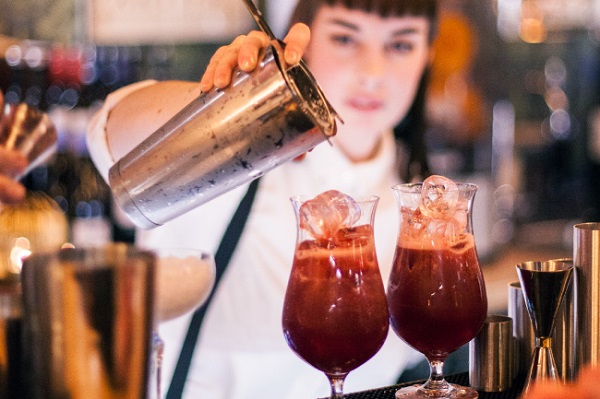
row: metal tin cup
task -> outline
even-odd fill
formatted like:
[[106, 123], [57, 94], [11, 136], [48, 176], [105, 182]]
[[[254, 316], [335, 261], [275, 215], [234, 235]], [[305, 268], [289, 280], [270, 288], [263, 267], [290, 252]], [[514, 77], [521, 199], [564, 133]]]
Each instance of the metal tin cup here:
[[285, 162], [311, 149], [336, 133], [336, 116], [304, 63], [285, 69], [279, 56], [278, 48], [274, 45], [267, 48], [258, 67], [250, 73], [237, 71], [226, 89], [214, 89], [201, 95], [115, 164], [109, 171], [109, 180], [116, 202], [135, 224], [143, 228], [151, 228], [164, 223], [222, 194], [254, 179]]
[[122, 244], [110, 244], [104, 247], [80, 249], [68, 249], [50, 253], [35, 253], [25, 260], [22, 273], [23, 289], [23, 353], [27, 379], [28, 392], [24, 397], [32, 399], [115, 399], [119, 398], [146, 399], [148, 391], [154, 295], [155, 258], [153, 254]]
[[512, 318], [501, 315], [490, 315], [486, 320], [483, 327], [479, 333], [469, 344], [469, 372], [470, 386], [479, 391], [492, 392], [500, 392], [508, 389], [512, 384], [515, 376], [513, 355], [514, 351], [514, 342], [512, 332]]
[[[569, 284], [562, 303], [558, 311], [552, 336], [552, 350], [559, 376], [562, 381], [569, 381], [574, 379], [576, 373], [575, 356], [576, 358], [575, 337], [575, 303], [573, 284]], [[535, 336], [532, 322], [528, 313], [520, 283], [516, 281], [508, 284], [508, 314], [513, 320], [513, 335], [516, 341], [515, 365], [517, 375], [526, 375], [532, 362], [532, 357], [535, 346]], [[554, 259], [543, 262], [571, 262], [571, 259]]]
[[577, 323], [577, 353], [576, 362], [578, 370], [582, 365], [600, 365], [600, 245], [600, 223], [582, 223], [574, 225], [574, 245], [573, 254], [574, 258], [576, 295]]
[[535, 345], [535, 337], [533, 327], [526, 306], [519, 280], [508, 284], [508, 315], [513, 321], [513, 336], [515, 340], [515, 352], [514, 357], [515, 371], [516, 375], [526, 375], [532, 360], [532, 356]]
[[12, 176], [15, 179], [20, 179], [36, 167], [40, 166], [51, 158], [56, 151], [58, 139], [56, 127], [47, 114], [24, 103], [12, 104], [7, 104], [0, 108], [0, 147], [10, 150], [19, 152], [27, 159], [28, 163], [26, 169], [22, 173]]

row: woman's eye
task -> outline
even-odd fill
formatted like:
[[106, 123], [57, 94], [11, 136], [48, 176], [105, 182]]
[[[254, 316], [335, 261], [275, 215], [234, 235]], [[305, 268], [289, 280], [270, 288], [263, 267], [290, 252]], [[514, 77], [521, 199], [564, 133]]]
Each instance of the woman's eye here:
[[354, 41], [351, 36], [347, 35], [331, 35], [331, 40], [335, 43], [342, 45], [349, 45], [353, 43], [354, 43]]
[[414, 45], [412, 43], [403, 41], [401, 42], [395, 42], [388, 45], [388, 49], [394, 52], [399, 53], [407, 53], [413, 50], [414, 49]]

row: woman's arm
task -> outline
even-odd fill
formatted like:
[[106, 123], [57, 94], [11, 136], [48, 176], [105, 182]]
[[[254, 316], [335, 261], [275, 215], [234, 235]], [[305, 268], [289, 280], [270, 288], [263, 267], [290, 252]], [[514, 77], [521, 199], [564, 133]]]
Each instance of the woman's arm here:
[[159, 128], [200, 94], [200, 87], [198, 82], [175, 81], [165, 81], [146, 86], [134, 91], [118, 101], [109, 112], [106, 126], [107, 144], [112, 156], [115, 161], [120, 159], [144, 139]]

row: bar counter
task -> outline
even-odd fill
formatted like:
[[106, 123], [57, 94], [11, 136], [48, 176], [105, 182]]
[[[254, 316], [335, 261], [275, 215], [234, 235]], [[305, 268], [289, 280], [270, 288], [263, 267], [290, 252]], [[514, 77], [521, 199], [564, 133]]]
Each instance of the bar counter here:
[[[422, 383], [425, 381], [414, 382], [406, 383], [370, 390], [353, 393], [349, 393], [344, 396], [345, 399], [395, 399], [395, 392], [400, 388], [417, 383]], [[522, 390], [524, 382], [524, 378], [517, 378], [508, 390], [500, 392], [479, 392], [479, 399], [514, 399], [518, 398]], [[462, 373], [451, 375], [446, 377], [447, 381], [467, 386], [469, 382], [468, 373]]]

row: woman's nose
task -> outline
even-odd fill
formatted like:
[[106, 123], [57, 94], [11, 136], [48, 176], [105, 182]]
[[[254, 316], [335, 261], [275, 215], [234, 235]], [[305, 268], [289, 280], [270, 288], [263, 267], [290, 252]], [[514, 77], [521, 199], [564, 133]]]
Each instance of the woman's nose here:
[[368, 90], [374, 90], [380, 87], [385, 76], [385, 62], [384, 55], [377, 51], [368, 51], [363, 55], [359, 68], [359, 81], [361, 85], [364, 88]]

